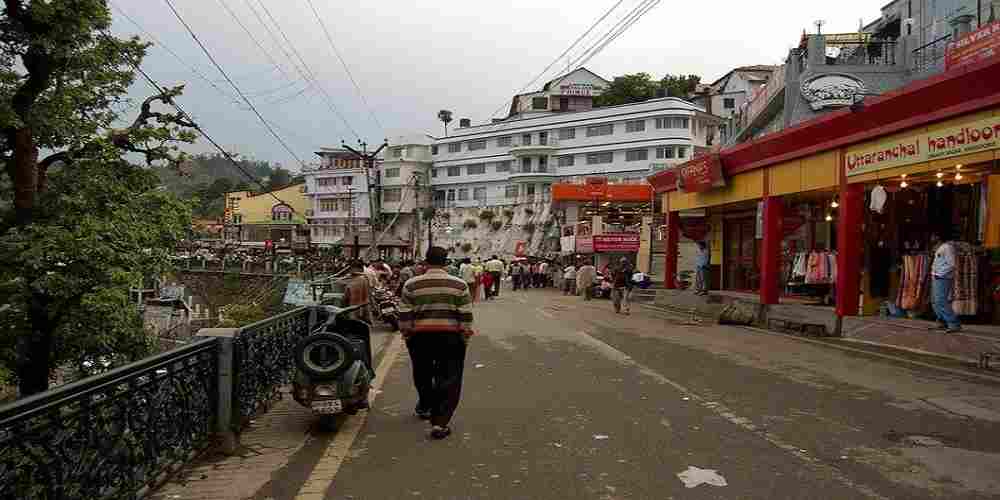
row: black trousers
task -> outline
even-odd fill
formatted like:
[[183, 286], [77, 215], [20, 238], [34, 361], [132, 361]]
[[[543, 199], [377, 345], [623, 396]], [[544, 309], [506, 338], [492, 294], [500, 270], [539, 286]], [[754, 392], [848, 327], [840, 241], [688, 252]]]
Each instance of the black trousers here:
[[431, 411], [431, 424], [441, 426], [448, 425], [460, 401], [466, 349], [466, 340], [462, 333], [444, 333], [424, 332], [411, 335], [406, 342], [412, 364], [414, 384], [419, 396], [418, 408]]
[[489, 273], [493, 276], [493, 282], [491, 296], [494, 297], [498, 297], [500, 292], [501, 284], [501, 273], [494, 271]]

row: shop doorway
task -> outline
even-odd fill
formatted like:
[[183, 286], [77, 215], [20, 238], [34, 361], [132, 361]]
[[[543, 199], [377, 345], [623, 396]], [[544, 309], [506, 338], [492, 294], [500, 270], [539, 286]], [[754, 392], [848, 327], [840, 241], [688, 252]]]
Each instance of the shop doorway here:
[[729, 219], [724, 221], [724, 249], [723, 253], [724, 287], [729, 290], [750, 291], [759, 289], [759, 283], [760, 275], [758, 263], [758, 254], [755, 218], [749, 218]]

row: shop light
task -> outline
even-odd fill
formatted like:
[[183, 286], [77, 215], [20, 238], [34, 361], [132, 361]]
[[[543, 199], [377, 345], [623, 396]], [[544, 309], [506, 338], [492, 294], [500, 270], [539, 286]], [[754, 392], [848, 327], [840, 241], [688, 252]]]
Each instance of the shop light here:
[[937, 171], [936, 177], [940, 179], [941, 178], [944, 176], [944, 173], [939, 171], [938, 173]]
[[939, 188], [944, 186], [944, 184], [943, 182], [939, 180], [936, 184]]
[[839, 206], [839, 204], [835, 198], [834, 200], [832, 200], [830, 204], [831, 208], [838, 208]]
[[961, 180], [963, 177], [961, 173], [960, 172], [955, 174], [955, 180]]
[[833, 220], [833, 216], [831, 214], [827, 214], [825, 218], [826, 222], [827, 220], [828, 222]]
[[900, 187], [903, 188], [907, 188], [908, 186], [908, 185], [907, 181], [903, 180], [900, 184]]
[[955, 168], [957, 169], [955, 170], [962, 170], [960, 169], [964, 166], [961, 164], [957, 164]]

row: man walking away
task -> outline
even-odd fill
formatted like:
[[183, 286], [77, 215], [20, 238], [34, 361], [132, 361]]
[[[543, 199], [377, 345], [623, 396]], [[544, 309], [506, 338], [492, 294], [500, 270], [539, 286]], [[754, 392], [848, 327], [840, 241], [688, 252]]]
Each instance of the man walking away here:
[[499, 296], [501, 280], [503, 276], [504, 264], [496, 255], [493, 255], [490, 261], [486, 262], [486, 271], [489, 272], [492, 278], [492, 284], [489, 296], [494, 298]]
[[931, 268], [932, 279], [931, 298], [932, 307], [937, 317], [938, 325], [935, 329], [942, 330], [946, 333], [953, 333], [961, 331], [961, 326], [959, 320], [952, 307], [952, 296], [956, 258], [954, 247], [945, 234], [933, 234], [931, 244], [937, 244]]
[[630, 304], [629, 302], [631, 290], [631, 283], [632, 269], [630, 264], [626, 258], [622, 258], [619, 267], [613, 271], [612, 283], [613, 281], [612, 297], [615, 313], [621, 313], [624, 306], [625, 314], [629, 314], [630, 310]]
[[548, 267], [549, 265], [547, 261], [542, 261], [538, 263], [537, 278], [538, 282], [536, 286], [539, 288], [546, 288], [547, 284]]
[[461, 277], [468, 287], [473, 302], [475, 302], [475, 293], [477, 281], [477, 275], [474, 266], [469, 258], [464, 258], [459, 271]]
[[[372, 306], [370, 302], [371, 290], [369, 281], [364, 272], [364, 264], [359, 260], [354, 260], [349, 266], [351, 277], [346, 286], [343, 300], [346, 307], [357, 306], [363, 307], [351, 313], [349, 318], [367, 323], [373, 325]], [[372, 362], [371, 342], [370, 337], [365, 339], [365, 363], [374, 375], [374, 368]]]
[[432, 426], [430, 435], [432, 439], [443, 439], [452, 433], [449, 425], [460, 400], [467, 340], [473, 334], [472, 325], [471, 297], [466, 283], [461, 279], [450, 276], [445, 270], [447, 251], [440, 247], [432, 247], [427, 250], [426, 259], [429, 268], [425, 274], [409, 280], [404, 286], [400, 309], [400, 329], [404, 336], [411, 359], [414, 382], [419, 397], [415, 412], [420, 419], [430, 419]]
[[696, 295], [708, 295], [708, 285], [710, 266], [710, 250], [705, 241], [697, 241], [697, 251], [695, 264], [696, 266], [696, 277], [695, 290]]
[[563, 287], [564, 295], [570, 295], [576, 293], [576, 285], [577, 271], [576, 266], [572, 263], [571, 263], [563, 269]]
[[585, 262], [584, 265], [580, 266], [577, 272], [577, 282], [578, 292], [583, 295], [585, 300], [591, 300], [593, 295], [594, 280], [596, 276], [596, 267], [589, 262]]

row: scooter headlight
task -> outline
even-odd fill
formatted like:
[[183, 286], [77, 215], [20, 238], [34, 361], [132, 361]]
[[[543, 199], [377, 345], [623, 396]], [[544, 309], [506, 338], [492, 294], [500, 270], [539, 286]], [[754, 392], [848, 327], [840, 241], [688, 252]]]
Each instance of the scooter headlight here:
[[336, 396], [336, 387], [331, 385], [317, 385], [314, 391], [315, 395], [327, 397], [328, 396]]

